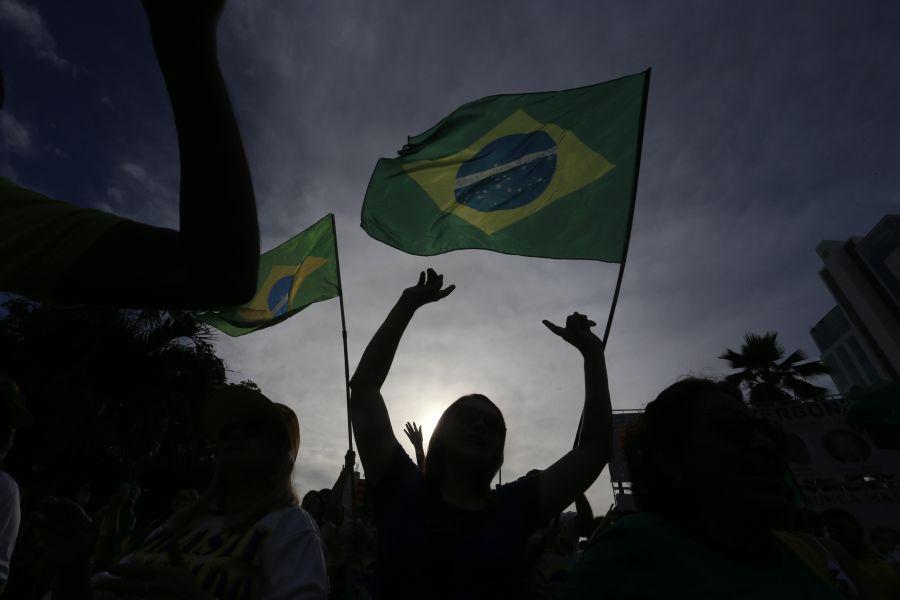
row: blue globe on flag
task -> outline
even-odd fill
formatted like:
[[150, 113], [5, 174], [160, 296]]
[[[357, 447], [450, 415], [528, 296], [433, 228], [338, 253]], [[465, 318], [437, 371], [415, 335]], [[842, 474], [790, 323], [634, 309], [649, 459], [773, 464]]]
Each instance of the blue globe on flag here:
[[288, 311], [290, 304], [290, 293], [293, 280], [293, 276], [285, 276], [273, 283], [270, 289], [267, 300], [267, 305], [269, 310], [273, 316], [280, 316]]
[[549, 185], [557, 166], [557, 144], [545, 131], [535, 131], [531, 133], [506, 135], [489, 143], [472, 158], [462, 164], [456, 173], [455, 196], [457, 202], [480, 212], [488, 212], [525, 206], [540, 196]]

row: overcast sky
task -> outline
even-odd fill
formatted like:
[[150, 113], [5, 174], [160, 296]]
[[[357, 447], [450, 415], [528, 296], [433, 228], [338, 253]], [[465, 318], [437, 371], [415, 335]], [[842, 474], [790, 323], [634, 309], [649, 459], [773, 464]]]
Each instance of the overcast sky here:
[[[639, 408], [684, 374], [721, 375], [728, 369], [717, 357], [727, 346], [737, 349], [745, 332], [777, 331], [788, 352], [798, 347], [817, 357], [808, 329], [834, 304], [818, 277], [817, 243], [866, 233], [884, 213], [897, 211], [900, 176], [900, 4], [893, 2], [657, 2], [437, 1], [397, 2], [231, 0], [220, 26], [220, 55], [252, 167], [265, 251], [331, 212], [336, 214], [346, 297], [351, 367], [399, 294], [427, 266], [433, 266], [458, 288], [446, 301], [422, 309], [407, 332], [384, 392], [397, 436], [407, 419], [426, 424], [426, 437], [443, 408], [463, 393], [485, 392], [505, 413], [508, 429], [504, 481], [547, 466], [571, 447], [583, 397], [581, 357], [540, 325], [543, 318], [559, 321], [576, 309], [604, 323], [615, 280], [616, 264], [542, 260], [467, 250], [429, 259], [403, 254], [367, 237], [358, 225], [361, 203], [374, 163], [466, 101], [491, 94], [571, 88], [653, 68], [641, 172], [630, 255], [607, 355], [614, 408]], [[0, 64], [7, 81], [7, 103], [0, 115], [0, 175], [63, 200], [166, 226], [177, 227], [178, 154], [170, 110], [138, 0], [0, 0]], [[292, 405], [299, 413], [303, 439], [296, 480], [299, 490], [330, 485], [340, 468], [347, 439], [338, 304], [329, 300], [275, 327], [236, 340], [221, 336], [217, 347], [236, 379], [253, 378], [272, 399]], [[588, 493], [597, 512], [612, 501], [606, 472]]]

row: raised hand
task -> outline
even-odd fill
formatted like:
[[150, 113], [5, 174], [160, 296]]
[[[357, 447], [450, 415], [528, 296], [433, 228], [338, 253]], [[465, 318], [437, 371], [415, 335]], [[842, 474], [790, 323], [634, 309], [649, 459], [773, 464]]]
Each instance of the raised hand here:
[[355, 464], [356, 457], [356, 453], [352, 450], [348, 450], [345, 455], [345, 459], [344, 468], [349, 471], [353, 471]]
[[417, 284], [404, 290], [401, 298], [416, 308], [418, 308], [426, 304], [440, 300], [446, 297], [455, 289], [455, 285], [450, 285], [443, 289], [443, 275], [435, 272], [431, 267], [425, 271], [421, 272]]
[[422, 429], [415, 424], [415, 422], [407, 422], [405, 425], [404, 432], [412, 444], [415, 450], [417, 466], [424, 472], [426, 458], [423, 445], [423, 438]]
[[404, 432], [410, 441], [416, 449], [422, 448], [423, 442], [423, 436], [421, 428], [416, 425], [415, 422], [407, 422], [405, 425]]
[[542, 321], [546, 327], [583, 353], [596, 352], [603, 352], [604, 348], [604, 343], [589, 329], [597, 324], [585, 315], [575, 312], [568, 316], [564, 328], [547, 320]]

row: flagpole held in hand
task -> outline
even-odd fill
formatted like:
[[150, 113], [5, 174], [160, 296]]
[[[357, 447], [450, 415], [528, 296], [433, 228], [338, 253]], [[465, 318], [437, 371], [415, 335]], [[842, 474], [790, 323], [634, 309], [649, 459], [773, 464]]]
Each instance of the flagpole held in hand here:
[[[343, 282], [341, 276], [337, 237], [334, 214], [330, 214], [334, 236], [334, 243], [335, 261], [338, 281], [340, 286], [339, 300], [342, 334], [344, 367], [345, 375], [345, 389], [347, 413], [348, 447], [350, 451], [353, 451], [353, 442], [352, 425], [350, 419], [350, 381], [348, 351], [346, 322], [343, 295]], [[352, 471], [348, 476], [350, 480], [351, 499], [350, 508], [351, 524], [353, 519], [355, 495], [355, 483]]]

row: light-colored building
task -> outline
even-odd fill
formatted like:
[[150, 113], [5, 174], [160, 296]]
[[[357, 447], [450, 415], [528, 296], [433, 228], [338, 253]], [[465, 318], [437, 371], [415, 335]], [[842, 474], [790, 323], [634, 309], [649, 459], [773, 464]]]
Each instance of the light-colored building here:
[[890, 373], [878, 367], [877, 357], [867, 343], [855, 330], [840, 306], [836, 306], [812, 328], [811, 334], [821, 354], [822, 361], [831, 368], [831, 376], [837, 388], [842, 394], [846, 394], [854, 387], [866, 388], [879, 382], [890, 380]]
[[866, 387], [880, 381], [900, 380], [900, 215], [886, 215], [866, 236], [842, 241], [823, 241], [816, 249], [825, 266], [819, 273], [838, 305], [813, 327], [811, 333], [822, 355], [822, 360], [832, 368], [834, 382], [843, 394], [855, 386]]

